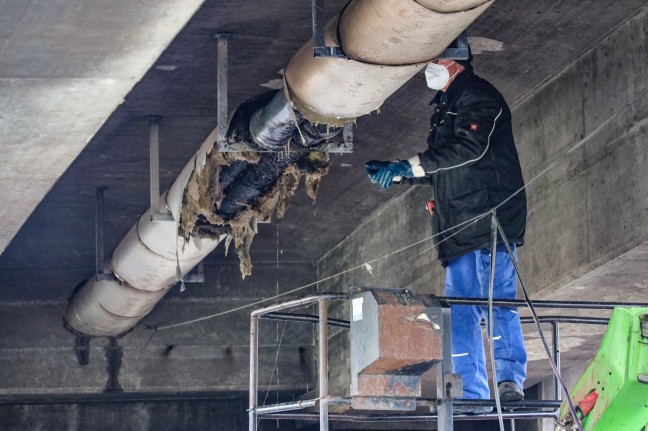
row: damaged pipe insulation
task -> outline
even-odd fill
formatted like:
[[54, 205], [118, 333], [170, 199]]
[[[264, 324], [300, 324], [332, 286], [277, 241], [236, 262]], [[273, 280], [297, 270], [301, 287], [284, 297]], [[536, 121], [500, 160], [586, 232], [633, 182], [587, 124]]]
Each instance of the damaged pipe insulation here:
[[179, 277], [188, 272], [202, 260], [206, 254], [212, 251], [225, 236], [193, 238], [187, 242], [178, 232], [177, 224], [182, 209], [184, 192], [195, 169], [206, 167], [207, 156], [216, 138], [215, 130], [187, 165], [168, 191], [160, 197], [161, 206], [171, 213], [175, 222], [153, 220], [151, 208], [143, 214], [113, 252], [111, 257], [105, 264], [106, 271], [115, 274], [116, 280], [97, 280], [94, 276], [72, 294], [64, 317], [67, 327], [76, 332], [92, 336], [114, 336], [127, 332], [152, 309]]
[[[257, 163], [251, 163], [241, 171], [240, 164], [233, 168], [240, 173], [234, 180], [230, 180], [220, 199], [211, 201], [205, 201], [205, 206], [188, 208], [183, 214], [182, 227], [186, 236], [209, 236], [216, 237], [223, 234], [234, 239], [236, 251], [240, 260], [240, 267], [243, 277], [251, 274], [252, 267], [250, 253], [250, 248], [255, 232], [253, 226], [255, 218], [260, 221], [268, 221], [275, 210], [278, 218], [283, 218], [288, 200], [296, 192], [302, 177], [305, 177], [306, 190], [308, 195], [315, 200], [321, 177], [328, 173], [329, 161], [327, 153], [317, 152], [304, 153], [292, 152], [287, 154], [277, 153], [263, 153]], [[221, 178], [230, 176], [230, 169], [224, 165], [221, 172]]]
[[215, 142], [215, 131], [208, 139], [161, 200], [177, 222], [154, 221], [150, 210], [144, 214], [117, 247], [106, 265], [116, 275], [117, 280], [89, 280], [79, 289], [73, 293], [65, 315], [66, 325], [75, 332], [95, 336], [119, 335], [129, 330], [151, 310], [170, 288], [195, 266], [225, 238], [232, 239], [241, 262], [241, 271], [244, 276], [251, 273], [250, 245], [254, 236], [253, 219], [267, 220], [276, 209], [279, 218], [285, 213], [286, 202], [296, 191], [302, 177], [304, 177], [308, 193], [314, 200], [321, 176], [328, 172], [328, 157], [326, 153], [317, 152], [281, 154], [277, 153], [220, 153]]
[[[227, 136], [230, 142], [244, 142], [258, 151], [239, 153], [220, 153], [217, 147], [217, 129], [212, 132], [161, 200], [176, 222], [152, 221], [150, 209], [143, 215], [114, 251], [105, 266], [116, 276], [116, 280], [88, 280], [70, 299], [65, 317], [68, 326], [74, 331], [93, 336], [114, 336], [127, 332], [151, 310], [167, 291], [223, 241], [232, 239], [241, 260], [241, 271], [244, 276], [251, 272], [249, 249], [254, 233], [253, 220], [267, 220], [275, 210], [280, 218], [285, 212], [286, 202], [295, 192], [303, 176], [309, 195], [314, 198], [321, 178], [328, 171], [328, 155], [307, 149], [336, 135], [344, 124], [378, 109], [386, 99], [439, 54], [475, 19], [495, 1], [461, 0], [351, 0], [345, 9], [327, 25], [325, 34], [326, 44], [340, 46], [350, 59], [314, 58], [312, 40], [299, 50], [285, 68], [285, 87], [283, 91], [265, 93], [248, 100], [237, 109], [230, 123]], [[282, 151], [288, 145], [288, 150], [280, 154], [269, 151]]]
[[[276, 209], [278, 218], [284, 217], [288, 199], [294, 195], [303, 176], [307, 193], [315, 201], [321, 177], [328, 173], [329, 159], [327, 154], [319, 151], [289, 151], [285, 152], [250, 152], [245, 159], [229, 163], [227, 153], [217, 153], [219, 160], [214, 159], [217, 169], [210, 170], [199, 179], [209, 189], [210, 199], [200, 199], [201, 193], [189, 201], [182, 213], [180, 226], [182, 235], [186, 238], [205, 235], [216, 236], [224, 234], [234, 239], [243, 277], [251, 274], [251, 262], [249, 250], [255, 232], [252, 227], [254, 218], [260, 221], [267, 221]], [[246, 101], [237, 108], [228, 127], [227, 136], [229, 141], [255, 144], [264, 149], [279, 148], [279, 143], [283, 139], [282, 149], [289, 141], [294, 149], [308, 150], [311, 146], [319, 144], [339, 133], [341, 128], [312, 125], [297, 113], [293, 113], [282, 92], [270, 91]], [[265, 120], [267, 124], [274, 124], [274, 128], [265, 126], [259, 119]]]

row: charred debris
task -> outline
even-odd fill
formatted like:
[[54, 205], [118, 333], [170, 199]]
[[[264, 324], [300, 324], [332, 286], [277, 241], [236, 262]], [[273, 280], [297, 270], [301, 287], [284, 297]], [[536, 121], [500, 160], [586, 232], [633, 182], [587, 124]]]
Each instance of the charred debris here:
[[315, 201], [321, 178], [329, 172], [329, 158], [326, 152], [311, 149], [338, 135], [343, 128], [311, 123], [292, 108], [281, 90], [274, 90], [252, 97], [238, 107], [230, 122], [227, 133], [228, 142], [247, 144], [251, 151], [236, 153], [219, 151], [217, 142], [208, 154], [206, 164], [200, 169], [194, 169], [185, 190], [178, 233], [187, 240], [195, 236], [217, 238], [224, 234], [228, 235], [227, 246], [233, 238], [235, 250], [240, 259], [240, 268], [243, 278], [251, 274], [250, 246], [255, 235], [255, 219], [261, 222], [268, 221], [275, 211], [279, 219], [284, 217], [288, 200], [295, 194], [303, 177], [307, 193]]

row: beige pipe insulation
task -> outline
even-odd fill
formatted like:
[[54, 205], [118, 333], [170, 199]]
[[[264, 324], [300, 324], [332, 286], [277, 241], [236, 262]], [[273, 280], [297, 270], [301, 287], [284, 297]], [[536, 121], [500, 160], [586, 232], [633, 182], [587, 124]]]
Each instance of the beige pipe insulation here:
[[339, 45], [351, 59], [343, 61], [337, 58], [313, 58], [313, 40], [302, 47], [285, 68], [285, 79], [289, 97], [298, 111], [312, 122], [333, 125], [341, 125], [378, 109], [386, 99], [438, 55], [472, 22], [491, 5], [494, 1], [459, 1], [441, 0], [436, 1], [390, 0], [356, 0], [351, 2], [341, 14], [327, 25], [325, 36], [327, 45]]
[[434, 11], [447, 13], [452, 12], [466, 11], [491, 2], [486, 2], [483, 0], [417, 0], [415, 1], [429, 9]]
[[[172, 286], [178, 282], [178, 273], [186, 274], [203, 260], [224, 238], [213, 239], [205, 237], [195, 237], [187, 241], [178, 234], [177, 222], [171, 221], [160, 221], [152, 220], [150, 208], [140, 218], [118, 245], [105, 267], [116, 276], [117, 280], [97, 280], [93, 277], [74, 295], [67, 307], [65, 319], [71, 328], [83, 334], [95, 336], [112, 336], [121, 334], [129, 330], [148, 314]], [[160, 202], [171, 214], [174, 220], [180, 219], [185, 188], [194, 171], [205, 166], [208, 153], [213, 147], [217, 134], [215, 129], [186, 166], [167, 192], [161, 196]]]
[[[300, 49], [285, 68], [286, 91], [294, 108], [313, 123], [340, 125], [378, 109], [386, 99], [446, 48], [464, 29], [492, 4], [494, 0], [352, 0], [341, 14], [326, 26], [326, 45], [340, 45], [350, 59], [328, 58], [313, 58], [313, 41], [309, 42]], [[107, 265], [117, 277], [118, 281], [98, 281], [92, 278], [74, 295], [68, 306], [65, 319], [73, 330], [92, 336], [114, 336], [128, 331], [151, 310], [177, 280], [177, 269], [186, 274], [212, 251], [224, 237], [214, 239], [194, 237], [185, 242], [178, 234], [177, 223], [151, 221], [149, 210], [139, 220], [114, 251]], [[189, 178], [193, 175], [199, 175], [216, 140], [216, 129], [207, 139], [162, 199], [177, 222], [180, 216]]]

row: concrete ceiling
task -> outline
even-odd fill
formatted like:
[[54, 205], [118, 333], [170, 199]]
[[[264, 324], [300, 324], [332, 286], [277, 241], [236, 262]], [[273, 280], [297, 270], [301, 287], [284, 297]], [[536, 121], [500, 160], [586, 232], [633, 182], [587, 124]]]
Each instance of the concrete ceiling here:
[[5, 249], [22, 224], [133, 87], [144, 75], [179, 30], [183, 28], [200, 4], [200, 0], [182, 1], [122, 1], [96, 4], [80, 1], [5, 0], [1, 3], [0, 28], [0, 132], [4, 161], [0, 170], [0, 200], [4, 203], [0, 212], [0, 254]]
[[[94, 273], [95, 188], [105, 185], [105, 250], [109, 253], [148, 206], [148, 115], [161, 115], [161, 189], [167, 188], [216, 124], [216, 32], [230, 32], [229, 81], [230, 112], [243, 101], [276, 85], [286, 62], [311, 37], [310, 2], [293, 0], [260, 1], [256, 0], [149, 0], [109, 2], [4, 0], [0, 5], [0, 136], [4, 160], [0, 168], [0, 267], [0, 296], [7, 300], [64, 300], [76, 284]], [[418, 75], [387, 101], [379, 113], [358, 119], [353, 155], [333, 155], [330, 173], [323, 180], [315, 206], [301, 190], [291, 202], [285, 219], [278, 224], [262, 225], [252, 247], [252, 262], [273, 261], [281, 254], [281, 262], [313, 261], [337, 244], [399, 190], [379, 191], [366, 178], [363, 167], [365, 160], [405, 157], [424, 148], [431, 94], [425, 87], [423, 75]], [[475, 59], [476, 72], [492, 81], [514, 107], [543, 82], [550, 79], [641, 7], [645, 0], [558, 0], [541, 2], [530, 0], [498, 0], [470, 29], [474, 47], [485, 50]], [[343, 6], [344, 0], [328, 0], [329, 17]], [[223, 262], [222, 253], [218, 250], [208, 258], [208, 263]]]

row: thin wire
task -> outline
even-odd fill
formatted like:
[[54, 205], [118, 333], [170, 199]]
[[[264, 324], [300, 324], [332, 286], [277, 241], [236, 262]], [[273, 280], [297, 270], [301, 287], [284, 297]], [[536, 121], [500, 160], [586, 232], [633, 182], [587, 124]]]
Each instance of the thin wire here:
[[[281, 333], [281, 337], [279, 338], [278, 345], [276, 353], [275, 362], [270, 378], [267, 391], [262, 405], [266, 405], [266, 402], [270, 392], [273, 378], [276, 369], [277, 372], [277, 385], [279, 384], [278, 367], [278, 361], [283, 338], [288, 321], [284, 321], [284, 326]], [[306, 305], [304, 306], [296, 307], [292, 309], [293, 312], [299, 310], [304, 309], [309, 307], [311, 305]], [[257, 428], [259, 424], [261, 419], [261, 418], [257, 416]], [[279, 396], [279, 392], [277, 389], [277, 399]], [[279, 421], [277, 418], [277, 424]]]
[[[403, 261], [403, 263], [407, 262], [424, 254], [432, 250], [440, 244], [448, 240], [459, 233], [468, 228], [470, 224], [475, 223], [480, 220], [491, 214], [493, 210], [497, 210], [516, 195], [524, 190], [556, 165], [557, 161], [554, 161], [522, 186], [502, 202], [492, 209], [457, 225], [422, 240], [411, 245], [413, 247], [423, 242], [427, 241], [457, 228], [465, 224], [466, 225], [462, 227], [454, 233], [442, 239], [432, 246], [427, 248], [415, 255]], [[342, 275], [345, 273], [339, 273], [338, 275]], [[354, 271], [356, 268], [352, 268]]]
[[[269, 394], [273, 376], [276, 369], [277, 375], [277, 388], [276, 399], [279, 400], [279, 376], [278, 361], [281, 345], [287, 322], [284, 322], [284, 326], [281, 333], [281, 337], [279, 337], [279, 326], [280, 322], [278, 320], [276, 327], [276, 337], [278, 344], [274, 368], [270, 378], [270, 382], [268, 386], [268, 391], [264, 400], [264, 405]], [[276, 288], [276, 295], [279, 294], [280, 285], [279, 280], [279, 265], [280, 243], [280, 233], [278, 212], [275, 218], [276, 232], [276, 264], [275, 268]], [[276, 166], [276, 175], [278, 179], [280, 175], [279, 163]], [[279, 428], [279, 419], [276, 422], [276, 427]], [[290, 151], [289, 147], [290, 141], [287, 146], [287, 151]]]
[[[483, 213], [449, 228], [391, 252], [363, 263], [307, 284], [274, 296], [263, 299], [238, 307], [187, 321], [168, 325], [157, 326], [156, 330], [163, 330], [196, 323], [236, 312], [278, 299], [284, 296], [298, 292], [335, 278], [360, 269], [366, 268], [372, 264], [403, 252], [442, 235], [459, 228], [458, 230], [417, 255], [418, 256], [433, 249], [438, 245], [448, 240], [467, 228], [472, 224], [484, 218], [490, 214], [491, 210]], [[555, 166], [557, 162], [552, 163], [501, 203], [494, 208], [497, 209], [503, 205], [530, 185]]]
[[[436, 237], [453, 229], [454, 227], [418, 241], [414, 243], [384, 255], [348, 269], [318, 280], [274, 296], [266, 298], [244, 305], [220, 312], [187, 321], [169, 325], [155, 326], [156, 331], [187, 325], [229, 314], [274, 300], [303, 290], [321, 283], [351, 272], [360, 269], [366, 268], [367, 266], [400, 253]], [[461, 229], [445, 238], [437, 243], [437, 245], [449, 239], [469, 227], [468, 223], [475, 222], [489, 214], [488, 212], [460, 224], [467, 225]], [[428, 251], [434, 248], [432, 246]]]
[[157, 327], [153, 325], [149, 326], [148, 324], [146, 327], [147, 330], [151, 330], [151, 334], [147, 341], [146, 342], [141, 348], [141, 350], [145, 349], [149, 344], [152, 340], [157, 331]]
[[[483, 214], [419, 241], [376, 259], [348, 269], [284, 293], [232, 309], [199, 318], [176, 324], [161, 326], [153, 326], [156, 331], [160, 329], [166, 329], [191, 324], [218, 317], [248, 308], [277, 299], [283, 296], [303, 290], [329, 280], [357, 270], [363, 268], [367, 268], [368, 265], [402, 252], [450, 231], [459, 227], [481, 219], [490, 213], [491, 209]], [[567, 156], [573, 151], [586, 143], [592, 134], [590, 134], [583, 140], [575, 144], [568, 150], [558, 154], [554, 157], [554, 161], [537, 174], [516, 191], [494, 208], [496, 210], [505, 204], [515, 196], [527, 188], [555, 166], [567, 160]], [[627, 110], [635, 102], [647, 92], [642, 92], [625, 106], [623, 110], [613, 116], [614, 118], [621, 112]], [[434, 248], [430, 247], [416, 255], [416, 257]], [[445, 239], [436, 244], [438, 245], [446, 239]], [[463, 230], [462, 228], [457, 233]]]
[[[470, 224], [478, 221], [489, 215], [493, 209], [491, 209], [483, 213], [449, 228], [379, 257], [339, 272], [332, 275], [315, 281], [283, 293], [231, 309], [187, 321], [169, 325], [157, 326], [156, 330], [168, 329], [191, 324], [219, 317], [256, 306], [271, 301], [278, 299], [284, 296], [298, 292], [317, 285], [321, 283], [355, 271], [359, 269], [367, 268], [372, 264], [403, 252], [458, 228], [463, 227], [456, 232], [440, 241], [434, 246], [427, 249], [417, 255], [418, 256], [433, 249], [436, 245], [440, 244], [467, 228]], [[580, 144], [578, 143], [561, 155], [556, 155], [555, 160], [494, 208], [496, 210], [505, 204], [515, 196], [527, 188], [559, 163], [568, 159], [565, 156]]]
[[290, 294], [295, 293], [300, 291], [345, 274], [365, 267], [371, 264], [404, 251], [419, 244], [429, 240], [435, 236], [432, 236], [424, 239], [395, 251], [340, 272], [285, 292], [274, 296], [266, 298], [241, 306], [232, 309], [206, 316], [175, 324], [160, 326], [155, 327], [157, 330], [161, 330], [195, 323], [228, 314], [245, 309], [270, 301], [277, 299]]
[[[278, 341], [278, 345], [276, 353], [275, 362], [270, 378], [267, 391], [262, 405], [265, 406], [268, 397], [271, 390], [272, 382], [276, 369], [277, 371], [277, 366], [280, 353], [280, 349], [282, 344], [282, 342], [286, 327], [288, 322], [285, 321], [280, 337]], [[277, 378], [278, 380], [278, 375]]]
[[[418, 253], [402, 261], [401, 264], [406, 263], [414, 259], [435, 249], [439, 245], [449, 240], [456, 235], [472, 226], [470, 225], [477, 222], [482, 219], [486, 217], [490, 213], [485, 213], [475, 218], [471, 222], [471, 224], [467, 224], [459, 229], [455, 232], [451, 234], [440, 240], [431, 246], [426, 248]], [[384, 272], [383, 270], [376, 271], [376, 275]], [[434, 235], [428, 239], [435, 238], [436, 235]], [[451, 229], [445, 230], [447, 231]], [[442, 233], [436, 234], [438, 235]]]

